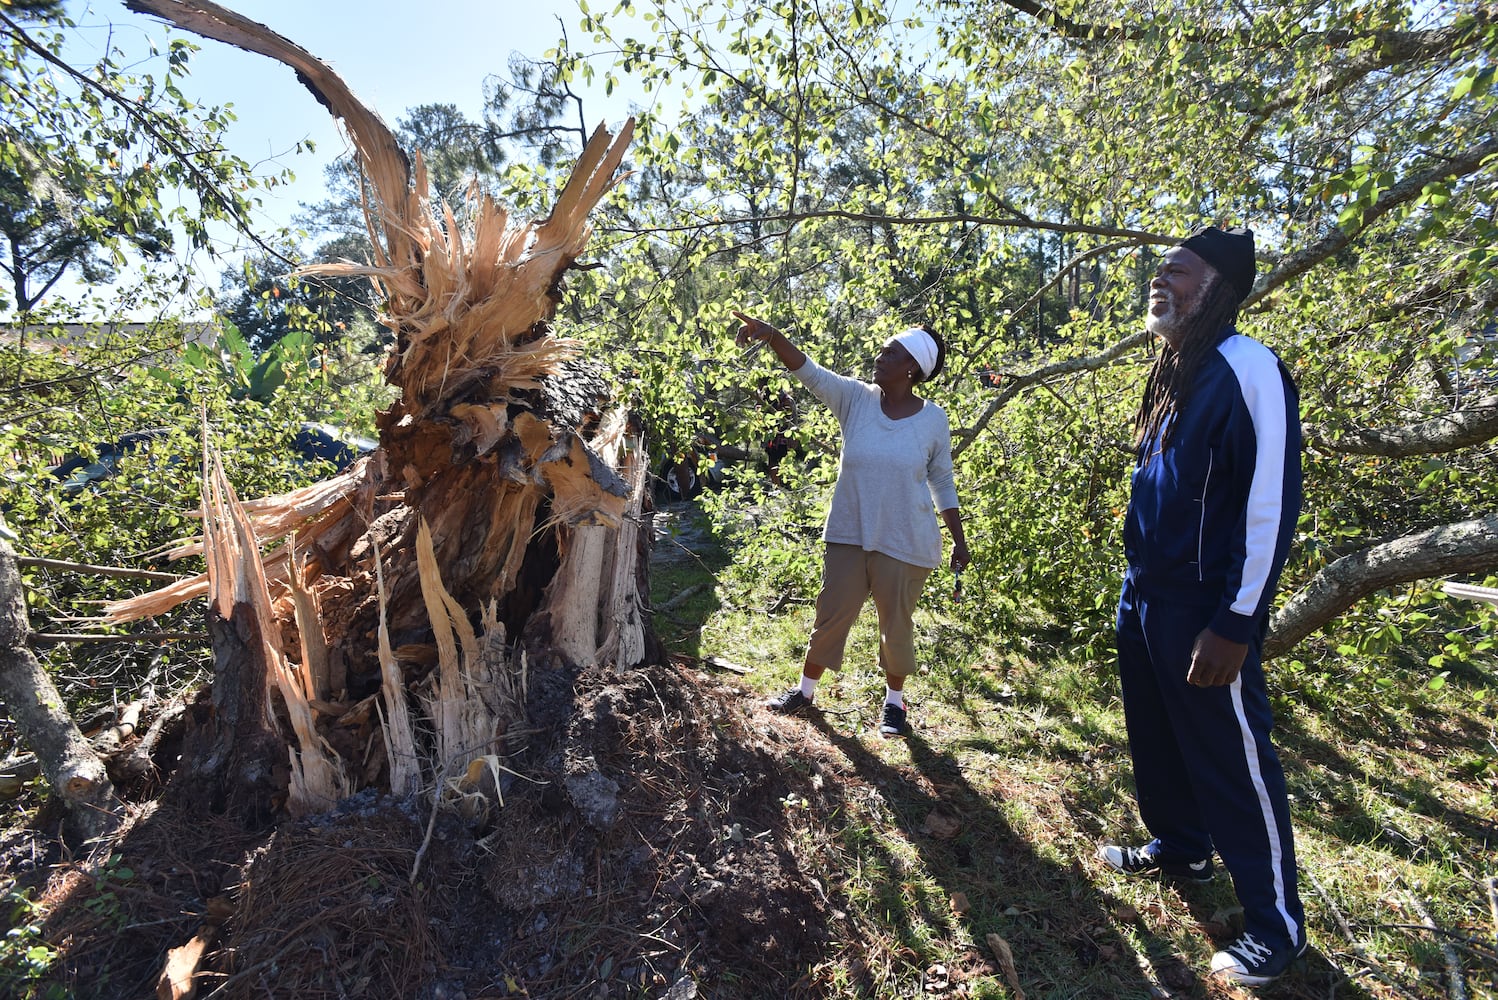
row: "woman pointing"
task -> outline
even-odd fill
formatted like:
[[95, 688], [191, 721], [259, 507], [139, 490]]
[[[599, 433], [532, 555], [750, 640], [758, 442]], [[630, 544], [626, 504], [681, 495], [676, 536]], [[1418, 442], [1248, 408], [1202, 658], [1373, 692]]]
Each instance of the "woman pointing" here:
[[953, 479], [949, 421], [941, 407], [916, 395], [914, 388], [941, 373], [945, 358], [945, 343], [927, 327], [915, 327], [887, 340], [873, 361], [872, 382], [836, 375], [811, 360], [772, 325], [735, 311], [742, 324], [735, 340], [741, 346], [760, 341], [838, 418], [842, 439], [837, 480], [822, 538], [826, 546], [822, 584], [800, 684], [769, 702], [772, 709], [789, 714], [811, 707], [821, 675], [841, 667], [846, 639], [867, 598], [873, 598], [879, 620], [879, 660], [886, 677], [886, 698], [879, 733], [887, 738], [910, 734], [904, 691], [905, 679], [916, 670], [912, 616], [925, 580], [941, 560], [941, 539], [934, 508], [952, 536], [951, 568], [958, 573], [970, 562]]

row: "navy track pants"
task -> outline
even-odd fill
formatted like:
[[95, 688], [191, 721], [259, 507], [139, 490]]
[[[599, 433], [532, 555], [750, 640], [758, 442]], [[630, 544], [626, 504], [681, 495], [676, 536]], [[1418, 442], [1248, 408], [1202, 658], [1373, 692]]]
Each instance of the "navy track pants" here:
[[1194, 640], [1212, 618], [1216, 606], [1194, 607], [1176, 601], [1146, 600], [1126, 581], [1117, 613], [1117, 642], [1122, 689], [1140, 816], [1164, 859], [1191, 861], [1209, 857], [1214, 848], [1229, 872], [1245, 915], [1245, 928], [1268, 944], [1300, 944], [1305, 940], [1304, 913], [1297, 890], [1297, 872], [1283, 770], [1269, 737], [1273, 724], [1262, 668], [1259, 639], [1252, 641], [1241, 672], [1234, 684], [1206, 689], [1186, 683]]

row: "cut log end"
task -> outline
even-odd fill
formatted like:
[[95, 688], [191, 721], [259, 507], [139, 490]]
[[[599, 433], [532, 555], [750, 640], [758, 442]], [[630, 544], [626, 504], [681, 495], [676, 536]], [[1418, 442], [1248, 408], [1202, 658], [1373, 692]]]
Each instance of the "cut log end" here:
[[77, 799], [86, 799], [92, 797], [99, 786], [99, 782], [92, 778], [80, 775], [75, 775], [66, 780], [63, 787], [64, 794], [70, 798]]

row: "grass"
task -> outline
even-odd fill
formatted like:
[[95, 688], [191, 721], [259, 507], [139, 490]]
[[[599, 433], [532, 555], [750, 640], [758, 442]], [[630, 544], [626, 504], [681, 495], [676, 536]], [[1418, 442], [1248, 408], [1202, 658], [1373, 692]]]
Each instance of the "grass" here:
[[[1467, 997], [1493, 997], [1498, 954], [1486, 880], [1498, 874], [1497, 741], [1493, 704], [1473, 695], [1492, 680], [1491, 663], [1436, 692], [1414, 683], [1388, 688], [1319, 682], [1313, 695], [1274, 663], [1269, 668], [1277, 715], [1276, 742], [1286, 766], [1311, 946], [1308, 961], [1279, 982], [1256, 993], [1203, 977], [1216, 938], [1231, 937], [1242, 918], [1228, 879], [1186, 887], [1109, 875], [1091, 857], [1101, 840], [1142, 841], [1116, 677], [1107, 651], [1089, 659], [1024, 636], [985, 633], [973, 602], [956, 606], [939, 595], [939, 570], [917, 619], [923, 670], [907, 686], [917, 733], [908, 741], [883, 741], [873, 734], [883, 690], [871, 607], [850, 636], [844, 669], [821, 683], [817, 713], [804, 721], [808, 745], [845, 784], [838, 814], [799, 816], [800, 851], [862, 934], [843, 956], [807, 973], [818, 994], [830, 997], [953, 996], [1055, 998], [1151, 997], [1440, 998], [1459, 996], [1452, 978], [1459, 974]], [[766, 613], [783, 581], [728, 594], [725, 547], [699, 522], [710, 556], [653, 581], [657, 602], [699, 581], [712, 584], [701, 598], [678, 606], [662, 634], [673, 651], [717, 656], [751, 668], [741, 681], [747, 698], [762, 698], [795, 683], [811, 624], [810, 590]], [[994, 955], [991, 934], [1009, 944], [1017, 982], [1011, 985]], [[1347, 673], [1380, 671], [1371, 663], [1348, 665]]]

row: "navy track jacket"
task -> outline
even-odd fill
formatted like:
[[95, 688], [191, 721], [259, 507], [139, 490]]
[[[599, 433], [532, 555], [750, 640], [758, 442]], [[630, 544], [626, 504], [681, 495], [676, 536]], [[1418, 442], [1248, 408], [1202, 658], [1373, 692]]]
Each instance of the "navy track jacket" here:
[[1132, 492], [1124, 529], [1127, 577], [1144, 597], [1216, 608], [1209, 627], [1222, 638], [1243, 644], [1261, 636], [1267, 625], [1267, 611], [1290, 546], [1301, 505], [1301, 440], [1297, 390], [1288, 372], [1270, 348], [1226, 326], [1216, 349], [1203, 360], [1185, 411], [1172, 417], [1177, 425], [1163, 453], [1157, 437], [1141, 444], [1132, 478]]

